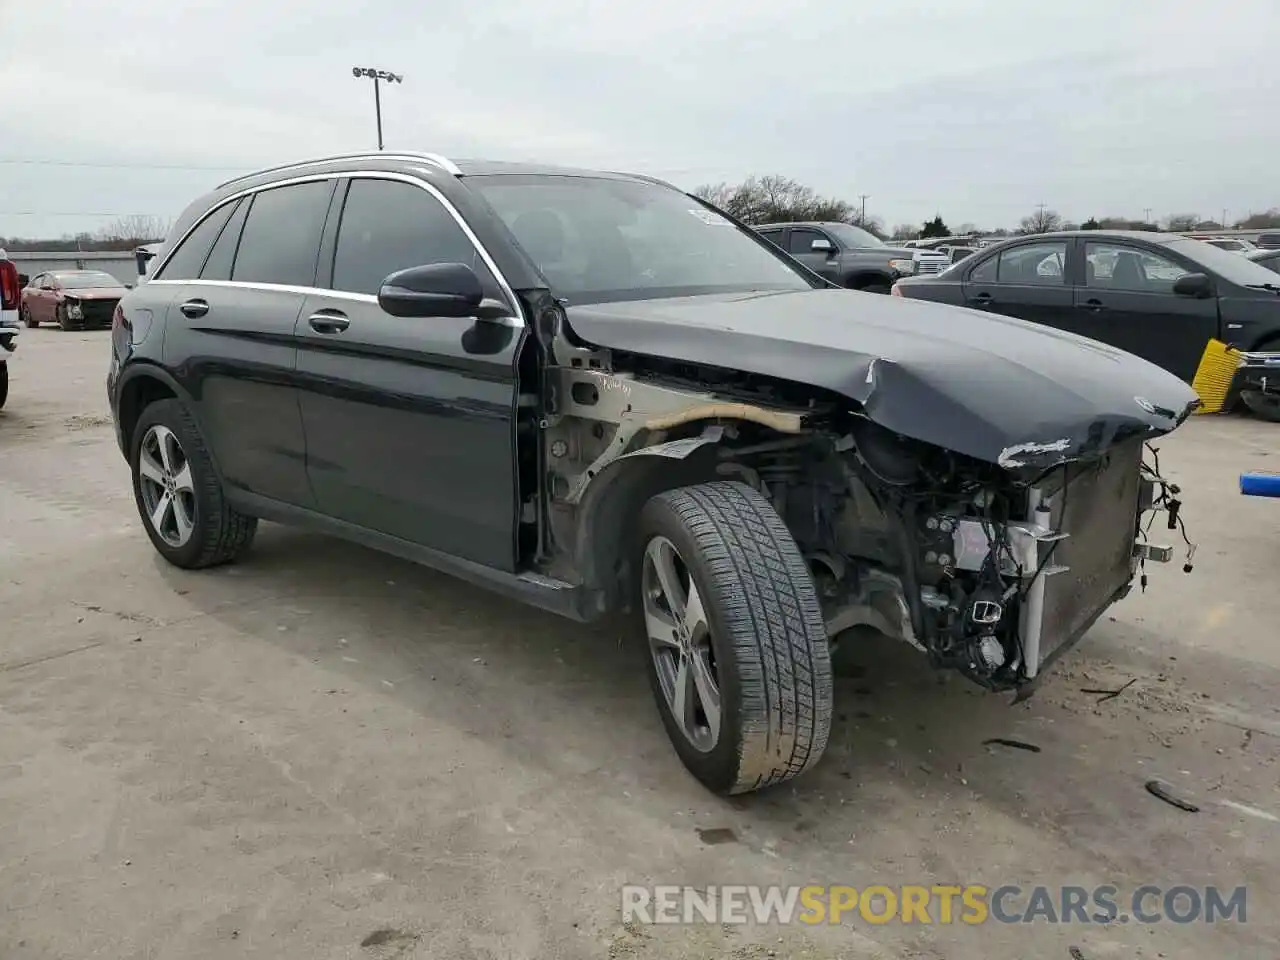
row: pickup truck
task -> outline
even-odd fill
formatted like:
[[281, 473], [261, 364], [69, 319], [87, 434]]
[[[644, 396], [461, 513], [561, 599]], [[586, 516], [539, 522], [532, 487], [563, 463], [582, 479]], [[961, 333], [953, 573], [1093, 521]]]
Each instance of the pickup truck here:
[[890, 246], [866, 230], [843, 222], [773, 223], [757, 227], [757, 232], [819, 275], [838, 286], [875, 293], [889, 294], [894, 282], [904, 277], [939, 273], [950, 265], [949, 255], [932, 250]]

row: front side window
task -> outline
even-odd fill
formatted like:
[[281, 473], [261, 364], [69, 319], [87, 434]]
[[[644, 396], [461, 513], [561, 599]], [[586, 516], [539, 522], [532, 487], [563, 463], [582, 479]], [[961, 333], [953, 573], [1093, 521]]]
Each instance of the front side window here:
[[332, 287], [337, 290], [376, 296], [384, 279], [391, 273], [414, 266], [443, 263], [461, 263], [473, 268], [492, 296], [499, 296], [496, 282], [474, 245], [445, 207], [432, 195], [420, 187], [400, 181], [363, 178], [351, 181], [340, 222], [334, 259]]
[[671, 187], [646, 182], [602, 177], [547, 175], [493, 175], [467, 177], [466, 182], [491, 206], [551, 286], [554, 294], [576, 304], [759, 291], [808, 290], [822, 282], [801, 273], [769, 243]]
[[225, 204], [201, 221], [185, 238], [169, 259], [156, 279], [186, 280], [197, 278], [214, 242], [231, 212], [233, 204]]
[[761, 230], [757, 232], [772, 244], [781, 248], [782, 230]]
[[991, 256], [974, 267], [969, 274], [970, 282], [987, 283], [993, 283], [997, 281], [999, 256]]
[[235, 282], [253, 282], [308, 287], [314, 284], [320, 242], [334, 181], [324, 180], [267, 189], [254, 194], [240, 240], [231, 276]]
[[1027, 285], [1061, 285], [1065, 284], [1066, 242], [1046, 242], [1009, 248], [999, 253], [998, 282]]
[[829, 244], [829, 239], [823, 234], [814, 230], [800, 229], [793, 229], [790, 234], [788, 248], [792, 255], [813, 253], [812, 245], [814, 241], [825, 241]]
[[1167, 293], [1172, 292], [1173, 282], [1189, 272], [1171, 260], [1143, 249], [1115, 244], [1088, 242], [1085, 246], [1085, 285], [1091, 288], [1122, 291]]

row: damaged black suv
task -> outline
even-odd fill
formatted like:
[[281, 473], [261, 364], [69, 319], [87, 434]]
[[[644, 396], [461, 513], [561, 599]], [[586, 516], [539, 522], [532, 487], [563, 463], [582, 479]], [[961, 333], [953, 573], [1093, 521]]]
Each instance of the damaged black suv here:
[[195, 569], [234, 560], [250, 546], [258, 519], [300, 524], [404, 557], [581, 621], [630, 610], [644, 629], [644, 658], [663, 720], [682, 762], [710, 789], [733, 794], [779, 783], [811, 767], [823, 753], [833, 708], [829, 639], [855, 626], [871, 626], [994, 690], [1025, 688], [1129, 588], [1139, 562], [1168, 554], [1141, 541], [1143, 513], [1158, 506], [1164, 483], [1144, 462], [1144, 442], [1177, 428], [1198, 401], [1188, 386], [1151, 364], [1089, 340], [970, 310], [839, 289], [705, 202], [647, 177], [385, 152], [298, 163], [226, 182], [181, 214], [148, 281], [126, 295], [115, 315], [108, 387], [119, 443], [132, 468], [135, 498], [152, 544], [172, 564]]

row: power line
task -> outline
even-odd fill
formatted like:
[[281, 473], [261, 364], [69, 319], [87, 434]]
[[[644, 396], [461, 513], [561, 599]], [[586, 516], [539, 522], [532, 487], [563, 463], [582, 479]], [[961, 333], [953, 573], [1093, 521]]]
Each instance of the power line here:
[[58, 212], [36, 211], [8, 211], [0, 210], [0, 216], [70, 217], [115, 217], [138, 216], [157, 216], [156, 214], [142, 213], [138, 211], [112, 212]]
[[12, 165], [75, 167], [106, 169], [139, 169], [189, 171], [236, 171], [254, 168], [251, 164], [214, 166], [206, 165], [158, 164], [130, 162], [104, 162], [74, 161], [45, 158], [0, 158], [0, 164]]

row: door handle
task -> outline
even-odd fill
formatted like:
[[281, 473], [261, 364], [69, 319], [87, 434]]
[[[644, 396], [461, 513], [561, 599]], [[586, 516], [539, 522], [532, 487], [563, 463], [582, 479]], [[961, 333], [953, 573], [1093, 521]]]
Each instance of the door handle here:
[[348, 328], [350, 321], [344, 314], [336, 312], [319, 312], [312, 315], [308, 318], [309, 325], [315, 332], [327, 335], [341, 333]]
[[1105, 309], [1105, 305], [1097, 298], [1091, 298], [1078, 305], [1082, 308], [1094, 312], [1099, 312]]
[[181, 304], [179, 308], [182, 314], [189, 318], [196, 318], [201, 317], [207, 314], [210, 308], [208, 302], [199, 298], [189, 300]]
[[970, 303], [974, 304], [980, 307], [988, 306], [994, 303], [994, 297], [989, 293], [984, 292], [970, 298]]

